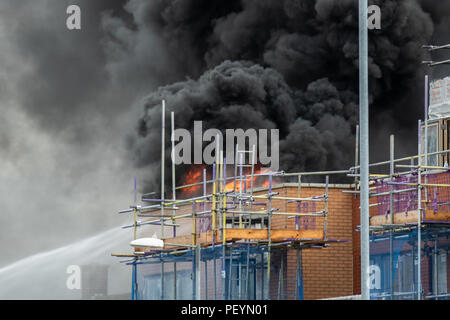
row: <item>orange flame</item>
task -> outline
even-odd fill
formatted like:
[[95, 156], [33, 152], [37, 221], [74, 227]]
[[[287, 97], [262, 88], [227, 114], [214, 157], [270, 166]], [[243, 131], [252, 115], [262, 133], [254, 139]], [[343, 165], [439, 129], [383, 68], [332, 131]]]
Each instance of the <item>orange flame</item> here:
[[[204, 165], [192, 165], [189, 169], [184, 176], [182, 185], [187, 185], [199, 183], [203, 182], [203, 170], [207, 167]], [[255, 168], [253, 180], [253, 187], [269, 187], [269, 182], [267, 176], [257, 176], [260, 174], [269, 172], [269, 169], [261, 169], [261, 165], [257, 164]], [[245, 180], [246, 182], [246, 189], [249, 190], [251, 185], [251, 178], [250, 176], [251, 172], [250, 168], [243, 168], [243, 175], [247, 177], [242, 178], [242, 187], [245, 188]], [[198, 193], [203, 187], [201, 184], [193, 186], [187, 187], [182, 189], [182, 192], [186, 195], [192, 195]], [[225, 186], [225, 191], [230, 191], [234, 190], [234, 180], [228, 180], [229, 182]], [[236, 179], [236, 191], [239, 192], [240, 190], [240, 179], [238, 176]], [[211, 179], [211, 175], [207, 175], [207, 180]]]
[[[253, 179], [253, 187], [265, 187], [269, 186], [269, 182], [266, 178], [266, 176], [254, 176]], [[242, 180], [242, 185], [245, 189], [244, 182], [247, 181], [247, 191], [250, 187], [251, 183], [251, 175], [250, 177], [251, 172], [250, 170], [246, 170], [249, 172], [243, 172], [243, 175], [248, 177], [243, 177]], [[225, 187], [225, 191], [230, 191], [234, 190], [234, 181], [230, 181], [232, 182], [227, 183]], [[269, 169], [261, 169], [259, 168], [255, 170], [254, 174], [256, 175], [264, 173], [268, 173]], [[239, 192], [240, 190], [240, 177], [236, 178], [236, 191]], [[263, 182], [258, 184], [261, 180], [265, 180]]]
[[[206, 167], [203, 165], [192, 165], [184, 176], [183, 183], [183, 185], [187, 185], [199, 183], [203, 181], [203, 169]], [[192, 186], [182, 189], [184, 194], [185, 193], [191, 194], [200, 190], [203, 187], [200, 185], [194, 185], [196, 186]]]

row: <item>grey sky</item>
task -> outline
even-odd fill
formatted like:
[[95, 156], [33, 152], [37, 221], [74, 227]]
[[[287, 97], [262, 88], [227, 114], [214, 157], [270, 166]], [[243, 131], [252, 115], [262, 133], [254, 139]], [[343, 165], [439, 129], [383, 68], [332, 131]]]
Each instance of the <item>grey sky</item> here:
[[[115, 212], [128, 206], [133, 199], [133, 176], [152, 180], [155, 163], [135, 169], [135, 150], [127, 148], [128, 137], [135, 136], [139, 118], [145, 117], [143, 98], [151, 99], [158, 95], [157, 87], [179, 82], [175, 87], [198, 81], [199, 76], [212, 70], [225, 60], [249, 60], [279, 72], [290, 86], [302, 92], [295, 100], [299, 120], [291, 123], [294, 133], [303, 128], [310, 129], [304, 118], [313, 121], [315, 114], [309, 114], [313, 107], [354, 106], [351, 86], [345, 87], [356, 73], [355, 30], [347, 32], [356, 23], [352, 1], [321, 0], [313, 1], [209, 1], [116, 0], [0, 0], [0, 267], [35, 253], [56, 248], [119, 226], [130, 219]], [[373, 134], [373, 145], [387, 144], [389, 133], [394, 132], [399, 136], [402, 153], [408, 153], [415, 148], [416, 115], [422, 115], [421, 106], [411, 106], [421, 99], [424, 68], [417, 63], [421, 59], [417, 45], [424, 41], [449, 42], [448, 33], [450, 6], [442, 1], [423, 0], [391, 1], [374, 1], [381, 5], [386, 35], [376, 33], [377, 45], [371, 71], [374, 78], [372, 92], [380, 112], [372, 124], [381, 128]], [[66, 30], [66, 9], [69, 4], [78, 4], [82, 11], [82, 31]], [[351, 127], [342, 120], [328, 116], [319, 121], [317, 127]], [[156, 138], [145, 144], [143, 152], [159, 151]], [[286, 133], [286, 141], [291, 146], [302, 137]], [[147, 123], [154, 137], [160, 134], [151, 118]], [[355, 117], [344, 108], [346, 122], [353, 124]], [[348, 141], [352, 131], [346, 129], [341, 140]], [[321, 99], [323, 90], [329, 93], [329, 101]], [[299, 162], [290, 163], [289, 159], [285, 163], [296, 169]], [[229, 107], [228, 95], [224, 94], [224, 104]], [[387, 148], [381, 148], [379, 154], [387, 155]], [[395, 80], [406, 81], [397, 88]], [[414, 121], [405, 118], [405, 105], [408, 114]], [[327, 130], [328, 137], [340, 138]], [[298, 15], [283, 19], [286, 13]], [[335, 76], [323, 81], [331, 72]], [[375, 78], [382, 69], [383, 77]], [[405, 94], [405, 87], [414, 94]], [[280, 20], [287, 24], [279, 28]], [[394, 10], [398, 5], [404, 11]], [[334, 165], [331, 160], [322, 162]]]

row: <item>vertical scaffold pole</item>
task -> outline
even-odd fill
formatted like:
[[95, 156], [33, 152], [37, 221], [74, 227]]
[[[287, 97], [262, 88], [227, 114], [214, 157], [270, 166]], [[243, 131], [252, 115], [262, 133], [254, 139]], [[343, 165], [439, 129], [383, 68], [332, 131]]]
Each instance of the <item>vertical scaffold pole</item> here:
[[302, 248], [300, 245], [297, 249], [297, 284], [296, 291], [297, 299], [299, 300], [303, 300], [303, 281], [302, 254]]
[[435, 300], [439, 300], [437, 296], [438, 294], [439, 296], [439, 280], [438, 261], [438, 257], [439, 253], [437, 244], [438, 242], [437, 238], [435, 238], [434, 241], [433, 260], [434, 267], [433, 270], [433, 293], [435, 296]]
[[226, 161], [226, 157], [223, 157], [223, 151], [221, 151], [220, 156], [221, 154], [222, 168], [223, 173], [222, 175], [223, 181], [222, 188], [223, 204], [222, 206], [223, 210], [223, 214], [222, 212], [223, 217], [224, 237], [226, 240], [226, 233], [225, 233], [227, 213], [227, 203], [226, 184], [226, 165], [227, 165]]
[[[137, 286], [138, 288], [137, 279], [137, 267], [136, 263], [137, 261], [137, 257], [132, 265], [132, 283], [131, 296], [131, 300], [137, 300]], [[134, 177], [134, 208], [133, 212], [134, 220], [134, 240], [138, 239], [137, 238], [137, 179], [138, 178]]]
[[[251, 178], [250, 195], [253, 196], [254, 182], [254, 168], [256, 161], [256, 145], [253, 145], [252, 149], [251, 172]], [[248, 227], [251, 228], [252, 226], [252, 213], [251, 214], [250, 212], [249, 217], [249, 223]], [[253, 201], [250, 201], [249, 210], [252, 212], [253, 211]]]
[[[236, 194], [237, 180], [236, 182], [237, 177], [238, 159], [239, 150], [239, 146], [240, 145], [236, 144], [234, 158], [234, 168], [233, 191], [234, 195], [233, 200], [233, 205], [235, 204], [236, 200]], [[235, 214], [234, 212], [232, 213], [231, 224], [232, 228], [234, 227], [235, 223]]]
[[[221, 202], [217, 195], [220, 194], [220, 176], [221, 172], [220, 161], [220, 146], [219, 141], [220, 137], [218, 133], [216, 136], [215, 163], [213, 166], [213, 203], [212, 218], [213, 240], [213, 248], [216, 241], [217, 230], [217, 226], [216, 219], [219, 220], [219, 230], [221, 225], [220, 218], [217, 213], [220, 209]], [[225, 249], [225, 245], [222, 245], [222, 250], [221, 267], [222, 299], [225, 300], [226, 296], [225, 290], [226, 282], [226, 263], [225, 256], [226, 252]], [[214, 269], [216, 270], [215, 260], [214, 262]]]
[[208, 298], [208, 262], [205, 258], [204, 263], [204, 273], [205, 278], [204, 282], [205, 286], [205, 295], [204, 299], [207, 300]]
[[328, 207], [329, 189], [329, 177], [327, 174], [326, 178], [325, 203], [324, 202], [325, 207], [324, 209], [325, 213], [324, 224], [324, 238], [325, 242], [327, 240], [328, 232], [328, 226], [327, 222], [328, 214]]
[[[164, 174], [165, 172], [165, 100], [162, 100], [162, 115], [161, 122], [162, 120], [161, 133], [161, 221], [160, 219], [161, 227], [161, 239], [164, 239], [164, 212], [165, 184], [164, 186], [165, 178]], [[165, 262], [161, 261], [161, 300], [165, 299], [164, 298], [164, 263]]]
[[421, 165], [422, 165], [421, 142], [421, 120], [419, 120], [418, 127], [419, 132], [418, 137], [419, 137], [418, 142], [418, 215], [417, 220], [418, 218], [417, 235], [417, 257], [418, 261], [417, 266], [417, 277], [418, 281], [417, 290], [417, 300], [421, 300], [421, 241], [421, 226], [422, 204], [421, 206], [422, 198], [422, 170]]
[[196, 248], [195, 246], [191, 246], [192, 260], [191, 281], [192, 279], [192, 299], [190, 300], [196, 300]]
[[[424, 147], [424, 155], [425, 153], [424, 162], [424, 167], [428, 166], [428, 75], [426, 75], [425, 78], [425, 82], [424, 115]], [[425, 173], [424, 180], [425, 184], [424, 189], [425, 203], [425, 207], [428, 206], [428, 189], [426, 185], [428, 180], [426, 175]], [[439, 162], [434, 165], [439, 166]]]
[[[298, 176], [298, 184], [297, 197], [300, 198], [301, 196], [301, 192], [302, 176], [300, 173]], [[299, 218], [297, 215], [295, 218], [295, 229], [298, 230], [299, 230]], [[300, 211], [301, 202], [297, 202], [297, 212], [301, 212]]]
[[247, 243], [247, 250], [246, 273], [246, 283], [245, 281], [246, 287], [246, 299], [249, 300], [250, 298], [250, 294], [249, 290], [250, 286], [249, 276], [250, 262], [250, 243]]
[[193, 217], [192, 224], [192, 246], [195, 246], [197, 243], [197, 222], [196, 207], [196, 203], [195, 200], [192, 204], [192, 219]]
[[[174, 112], [171, 112], [171, 150], [172, 172], [172, 199], [175, 203], [176, 199], [176, 186], [175, 165], [175, 135], [174, 133], [175, 129], [174, 116]], [[175, 261], [173, 264], [173, 275], [174, 279], [173, 292], [173, 296], [174, 300], [177, 300], [177, 265]], [[176, 235], [176, 226], [174, 222], [174, 220], [172, 220], [174, 225], [173, 228], [173, 236], [175, 239]], [[172, 216], [176, 216], [176, 211], [174, 208], [172, 211]]]
[[261, 252], [261, 300], [264, 300], [265, 295], [264, 292], [265, 291], [264, 288], [265, 288], [264, 269], [265, 262], [264, 261], [264, 252]]
[[[223, 182], [223, 152], [224, 151], [220, 150], [219, 155], [219, 171], [220, 169], [219, 178], [219, 195], [222, 197], [221, 200], [225, 200], [225, 192]], [[218, 223], [221, 223], [222, 237], [222, 244], [225, 245], [226, 243], [226, 220], [225, 209], [226, 209], [223, 205], [227, 203], [220, 201], [221, 215], [222, 221]]]
[[[425, 152], [427, 155], [428, 151], [428, 117], [429, 97], [429, 79], [428, 75], [425, 75], [425, 89], [424, 108], [425, 134]], [[427, 166], [427, 160], [425, 160], [425, 166]]]
[[234, 159], [234, 185], [233, 190], [235, 194], [236, 190], [236, 186], [237, 184], [236, 182], [237, 176], [238, 158], [238, 154], [239, 146], [237, 143], [236, 145]]
[[131, 300], [137, 300], [137, 270], [136, 259], [132, 265], [132, 283], [131, 296]]
[[[214, 298], [216, 301], [217, 297], [217, 283], [216, 285], [217, 279], [216, 257], [215, 242], [215, 231], [214, 220], [213, 218], [211, 223], [212, 235], [212, 245], [213, 253], [214, 261], [213, 259], [214, 279]], [[216, 208], [216, 177], [216, 170], [215, 163], [213, 163], [212, 174], [213, 187], [212, 196], [212, 217], [214, 217]]]
[[134, 208], [133, 212], [134, 224], [134, 240], [138, 239], [137, 238], [137, 225], [138, 227], [137, 220], [137, 179], [135, 175], [134, 180]]
[[370, 300], [369, 281], [369, 265], [370, 261], [369, 246], [369, 155], [369, 131], [368, 110], [369, 108], [368, 93], [368, 1], [366, 0], [359, 0], [359, 74], [360, 92], [359, 96], [360, 138], [360, 179], [361, 191], [360, 195], [361, 231], [361, 296], [363, 300]]
[[[390, 268], [389, 266], [390, 271], [390, 275], [389, 280], [390, 287], [391, 301], [394, 297], [394, 273], [393, 250], [393, 232], [391, 229], [389, 233], [390, 247]], [[393, 182], [394, 174], [394, 135], [390, 135], [390, 181]], [[391, 183], [390, 188], [390, 203], [389, 207], [390, 217], [390, 224], [393, 225], [394, 223], [394, 199], [393, 192], [394, 187]]]
[[[218, 196], [218, 203], [216, 203], [217, 207], [216, 212], [220, 213], [221, 209], [221, 197], [220, 199], [221, 189], [222, 169], [222, 168], [219, 139], [220, 139], [220, 137], [218, 133], [216, 136], [216, 165], [217, 163], [216, 170], [217, 188], [217, 192], [216, 196]], [[222, 238], [223, 236], [223, 231], [221, 227], [221, 222], [219, 213], [215, 215], [217, 216], [214, 218], [218, 220], [219, 230], [222, 230]]]
[[196, 244], [195, 249], [195, 298], [197, 300], [201, 300], [201, 251], [200, 244]]
[[[425, 125], [424, 139], [425, 141], [424, 150], [425, 156], [424, 160], [425, 162], [425, 166], [429, 165], [428, 164], [428, 117], [429, 95], [429, 80], [428, 75], [425, 75], [424, 102], [424, 107], [425, 113], [424, 117]], [[418, 274], [419, 283], [418, 290], [418, 300], [421, 300], [421, 290], [422, 292], [421, 282], [421, 223], [422, 213], [419, 209], [418, 214]], [[428, 205], [428, 191], [425, 185], [425, 190], [426, 205]], [[421, 181], [419, 181], [419, 193], [421, 193]], [[421, 177], [421, 169], [419, 164], [419, 177]], [[419, 147], [421, 150], [421, 139], [419, 139]], [[427, 175], [425, 175], [425, 184], [427, 183]], [[439, 161], [435, 166], [440, 166]], [[419, 125], [420, 135], [421, 133], [421, 128]]]
[[213, 163], [212, 172], [213, 187], [212, 194], [212, 220], [211, 224], [212, 234], [212, 243], [213, 247], [214, 247], [216, 240], [216, 210], [217, 206], [216, 199], [216, 189], [217, 185], [216, 180], [217, 180], [216, 175], [217, 162]]
[[278, 277], [278, 289], [277, 300], [281, 300], [282, 294], [282, 290], [283, 272], [283, 258], [281, 253], [280, 258], [280, 265]]
[[355, 177], [354, 181], [355, 187], [355, 200], [357, 197], [357, 192], [356, 194], [357, 188], [357, 184], [358, 180], [357, 173], [358, 175], [359, 156], [359, 142], [360, 130], [359, 125], [356, 125], [355, 144]]
[[253, 266], [253, 287], [253, 300], [256, 300], [257, 298], [257, 279], [257, 264], [256, 259], [257, 261], [256, 255], [255, 258]]
[[229, 269], [228, 288], [228, 300], [231, 300], [232, 298], [232, 280], [233, 280], [232, 276], [233, 272], [232, 273], [233, 261], [233, 250], [232, 252], [233, 247], [233, 243], [232, 242], [230, 246], [229, 259]]
[[162, 104], [161, 133], [161, 217], [161, 239], [164, 239], [164, 209], [165, 187], [164, 182], [165, 184], [165, 175], [164, 177], [165, 171], [165, 100], [162, 100]]
[[242, 172], [243, 166], [243, 153], [240, 153], [239, 156], [239, 162], [240, 178], [239, 193], [240, 197], [239, 202], [239, 228], [242, 228], [242, 204], [243, 186], [242, 187], [243, 179], [243, 170]]
[[268, 293], [270, 297], [270, 288], [271, 266], [271, 244], [272, 246], [271, 239], [272, 215], [272, 205], [271, 201], [272, 195], [272, 172], [270, 172], [269, 175], [269, 185], [268, 206], [268, 248], [267, 267], [267, 271]]

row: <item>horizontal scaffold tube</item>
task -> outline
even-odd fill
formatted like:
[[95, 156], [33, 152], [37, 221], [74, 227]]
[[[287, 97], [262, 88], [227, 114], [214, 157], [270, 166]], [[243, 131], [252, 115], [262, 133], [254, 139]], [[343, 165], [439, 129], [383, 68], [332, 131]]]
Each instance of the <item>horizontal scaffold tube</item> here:
[[301, 175], [302, 176], [321, 175], [343, 174], [346, 174], [352, 172], [349, 170], [341, 170], [337, 171], [325, 171], [311, 172], [293, 173], [286, 173], [274, 174], [274, 176], [283, 176], [287, 177], [292, 176], [297, 176]]
[[[325, 195], [323, 195], [319, 197], [304, 198], [288, 197], [282, 197], [274, 196], [270, 197], [273, 200], [282, 200], [301, 201], [322, 202], [327, 201]], [[269, 197], [264, 195], [260, 196], [252, 196], [253, 198], [260, 199], [268, 199]]]
[[[324, 211], [315, 212], [311, 213], [305, 213], [285, 212], [280, 212], [274, 211], [270, 214], [275, 215], [281, 215], [300, 216], [322, 216], [327, 213]], [[254, 214], [259, 215], [267, 215], [269, 211], [231, 211], [227, 210], [228, 213], [232, 213], [246, 215]]]
[[446, 167], [434, 166], [430, 166], [420, 165], [422, 166], [414, 165], [396, 165], [396, 167], [405, 168], [414, 168], [419, 169], [417, 168], [428, 169], [445, 170], [447, 171], [450, 170], [450, 168]]
[[[156, 224], [160, 225], [160, 220], [156, 221], [157, 220], [153, 221], [148, 221], [138, 222], [135, 224], [127, 225], [122, 227], [122, 229], [125, 229], [135, 227], [139, 227], [145, 225], [156, 225]], [[177, 226], [181, 226], [178, 224], [168, 224], [164, 223], [165, 226], [172, 226], [170, 227]]]
[[[369, 193], [369, 196], [372, 197], [376, 197], [381, 196], [390, 195], [391, 193], [389, 190], [388, 192], [376, 193]], [[393, 191], [392, 194], [396, 194], [406, 192], [416, 191], [416, 188], [408, 188], [410, 189], [406, 189]]]
[[[394, 163], [406, 161], [409, 161], [413, 159], [418, 159], [419, 156], [418, 155], [412, 156], [396, 159], [393, 160]], [[448, 150], [441, 151], [425, 154], [421, 154], [422, 157], [435, 155], [447, 153], [450, 153], [450, 149]], [[387, 165], [391, 164], [391, 161], [389, 160], [385, 161], [376, 163], [369, 164], [369, 167]], [[349, 169], [349, 171], [353, 171], [352, 172], [357, 169], [360, 169], [360, 166], [354, 166]]]
[[391, 182], [387, 182], [387, 184], [395, 185], [412, 186], [418, 186], [435, 187], [450, 187], [450, 184], [439, 184], [421, 183], [403, 183]]

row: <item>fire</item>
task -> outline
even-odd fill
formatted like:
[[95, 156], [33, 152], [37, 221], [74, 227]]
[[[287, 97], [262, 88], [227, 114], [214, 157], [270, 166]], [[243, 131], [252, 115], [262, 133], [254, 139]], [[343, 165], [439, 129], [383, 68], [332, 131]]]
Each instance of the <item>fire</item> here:
[[[187, 173], [185, 175], [183, 181], [183, 185], [187, 185], [199, 183], [203, 181], [203, 169], [206, 167], [203, 165], [192, 165], [189, 169]], [[186, 193], [191, 194], [201, 190], [202, 186], [203, 185], [194, 185], [196, 186], [191, 186], [183, 189], [183, 192]]]
[[[186, 173], [183, 179], [183, 185], [187, 185], [199, 183], [203, 182], [203, 170], [207, 167], [204, 165], [192, 165]], [[255, 167], [253, 181], [253, 187], [268, 187], [269, 185], [268, 176], [258, 176], [261, 174], [269, 172], [269, 169], [261, 169], [261, 165], [257, 164]], [[243, 175], [248, 177], [242, 178], [242, 188], [245, 190], [250, 190], [251, 184], [251, 168], [243, 168]], [[203, 184], [193, 186], [187, 187], [183, 189], [183, 194], [188, 195], [199, 194], [203, 188]], [[225, 191], [230, 191], [234, 190], [234, 180], [226, 180], [229, 181], [225, 186]], [[239, 192], [241, 182], [238, 176], [236, 180], [236, 191]], [[207, 180], [211, 180], [212, 176], [208, 169], [207, 172]], [[211, 192], [211, 186], [209, 183], [208, 188], [209, 192]], [[226, 176], [230, 178], [230, 174]]]
[[[267, 187], [269, 186], [269, 182], [266, 176], [258, 176], [258, 174], [266, 173], [269, 172], [269, 169], [260, 169], [258, 165], [258, 167], [253, 174], [257, 175], [253, 177], [253, 187]], [[243, 191], [248, 190], [250, 189], [251, 185], [251, 172], [249, 168], [247, 171], [242, 174], [247, 176], [242, 179], [242, 183]], [[234, 190], [234, 181], [230, 181], [232, 182], [227, 183], [225, 187], [225, 191], [230, 191]], [[236, 191], [239, 192], [241, 183], [239, 178], [237, 178], [236, 181]], [[262, 184], [260, 181], [263, 180]]]

